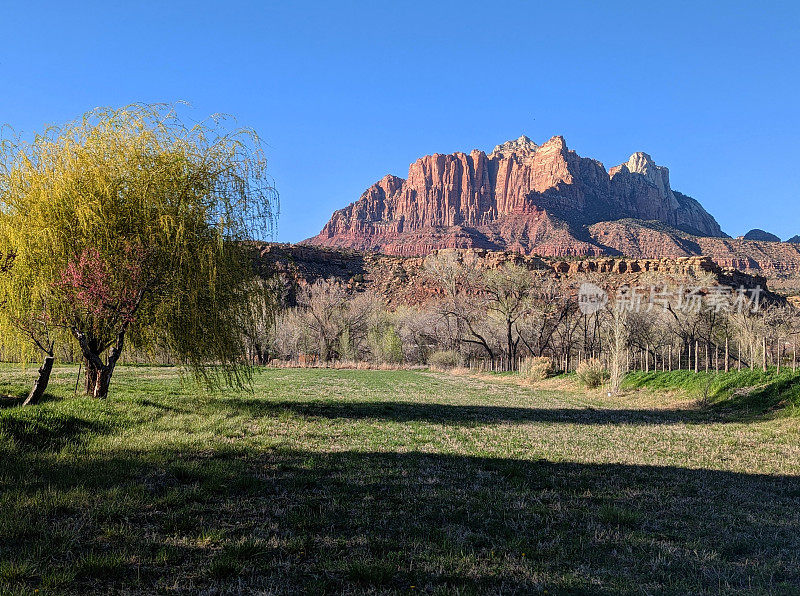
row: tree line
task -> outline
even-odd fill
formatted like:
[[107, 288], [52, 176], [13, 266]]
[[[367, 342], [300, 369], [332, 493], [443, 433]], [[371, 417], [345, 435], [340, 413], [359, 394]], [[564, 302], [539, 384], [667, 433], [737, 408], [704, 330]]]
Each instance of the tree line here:
[[[692, 369], [705, 370], [735, 367], [797, 366], [796, 347], [800, 333], [798, 309], [777, 303], [761, 302], [747, 294], [747, 303], [737, 305], [734, 294], [727, 305], [709, 295], [720, 290], [714, 275], [701, 271], [690, 274], [682, 299], [687, 303], [692, 294], [687, 288], [702, 288], [704, 293], [694, 292], [694, 298], [704, 298], [693, 308], [667, 302], [621, 305], [626, 294], [612, 291], [607, 304], [591, 313], [580, 307], [578, 285], [591, 282], [597, 287], [610, 283], [602, 275], [568, 280], [510, 263], [491, 270], [464, 265], [455, 252], [426, 259], [426, 274], [439, 292], [424, 304], [388, 308], [380, 295], [372, 292], [353, 292], [337, 280], [318, 280], [299, 291], [296, 305], [279, 308], [257, 342], [251, 343], [251, 351], [259, 362], [274, 360], [307, 363], [350, 361], [421, 364], [438, 363], [506, 370], [517, 369], [524, 358], [549, 358], [557, 370], [574, 370], [585, 360], [598, 359], [613, 377], [630, 370]], [[661, 288], [665, 278], [650, 273], [638, 282]]]

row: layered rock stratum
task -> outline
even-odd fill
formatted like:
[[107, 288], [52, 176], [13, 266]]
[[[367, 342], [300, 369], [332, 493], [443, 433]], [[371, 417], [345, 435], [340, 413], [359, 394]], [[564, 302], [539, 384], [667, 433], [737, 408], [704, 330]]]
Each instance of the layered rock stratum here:
[[496, 269], [508, 264], [524, 267], [536, 275], [564, 280], [575, 288], [584, 281], [591, 281], [610, 290], [625, 285], [653, 284], [694, 285], [699, 277], [709, 283], [725, 285], [734, 288], [761, 288], [765, 300], [782, 304], [783, 299], [771, 292], [765, 277], [743, 273], [732, 268], [719, 266], [709, 257], [691, 257], [648, 259], [620, 257], [607, 257], [565, 260], [561, 258], [530, 256], [511, 251], [493, 251], [482, 249], [435, 249], [425, 256], [403, 256], [301, 245], [268, 244], [258, 247], [258, 263], [262, 277], [279, 279], [283, 286], [283, 301], [290, 305], [295, 303], [298, 290], [320, 279], [335, 280], [354, 292], [369, 290], [381, 295], [389, 305], [422, 304], [443, 296], [443, 288], [429, 267], [437, 258], [448, 257], [476, 269]]
[[422, 256], [441, 248], [472, 248], [551, 257], [580, 256], [586, 257], [623, 256], [640, 259], [669, 258], [707, 255], [723, 267], [730, 267], [775, 277], [800, 275], [800, 245], [762, 240], [733, 239], [724, 234], [716, 220], [695, 199], [672, 188], [668, 169], [643, 152], [634, 153], [626, 162], [607, 170], [598, 160], [582, 157], [568, 148], [563, 137], [554, 137], [540, 146], [523, 136], [497, 146], [488, 154], [480, 150], [425, 156], [412, 163], [405, 179], [390, 174], [368, 188], [357, 201], [335, 212], [319, 234], [305, 241], [309, 244], [409, 256]]

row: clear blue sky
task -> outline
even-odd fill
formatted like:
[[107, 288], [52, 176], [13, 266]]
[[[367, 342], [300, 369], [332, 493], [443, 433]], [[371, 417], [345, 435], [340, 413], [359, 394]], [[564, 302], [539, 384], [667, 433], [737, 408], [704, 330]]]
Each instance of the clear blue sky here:
[[0, 121], [26, 132], [71, 119], [96, 106], [187, 100], [198, 118], [218, 111], [234, 114], [241, 124], [254, 127], [269, 145], [271, 171], [281, 195], [280, 241], [297, 241], [317, 233], [333, 210], [356, 200], [366, 187], [389, 172], [405, 177], [409, 163], [424, 154], [484, 148], [525, 133], [539, 143], [558, 133], [581, 155], [595, 157], [610, 168], [640, 149], [670, 168], [673, 187], [697, 198], [734, 237], [758, 226], [785, 238], [800, 233], [800, 11], [796, 2], [468, 2], [202, 2], [108, 2], [3, 2], [0, 11]]

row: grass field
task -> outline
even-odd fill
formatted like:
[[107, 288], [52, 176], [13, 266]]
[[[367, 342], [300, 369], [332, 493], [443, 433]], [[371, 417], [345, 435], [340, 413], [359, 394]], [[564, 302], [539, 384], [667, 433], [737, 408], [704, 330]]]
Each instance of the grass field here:
[[[563, 378], [526, 388], [507, 376], [469, 377], [419, 371], [377, 371], [264, 369], [257, 373], [252, 390], [205, 393], [179, 377], [174, 368], [119, 368], [107, 402], [72, 396], [76, 368], [60, 366], [54, 373], [51, 399], [35, 408], [0, 408], [0, 585], [3, 592], [38, 593], [408, 593], [798, 593], [800, 589], [800, 417], [792, 414], [798, 377], [788, 377], [783, 385], [735, 393], [740, 381], [718, 379], [703, 408], [696, 402], [698, 384], [678, 376], [632, 376], [625, 396], [613, 397], [582, 391]], [[0, 394], [22, 394], [35, 371], [0, 367]]]

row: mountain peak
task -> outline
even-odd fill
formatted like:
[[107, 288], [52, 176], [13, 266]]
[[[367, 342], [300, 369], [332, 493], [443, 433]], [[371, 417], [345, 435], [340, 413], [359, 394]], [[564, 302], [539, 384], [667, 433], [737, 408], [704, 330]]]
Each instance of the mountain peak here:
[[497, 155], [515, 154], [524, 155], [530, 155], [534, 153], [539, 146], [524, 134], [514, 140], [510, 140], [496, 146], [489, 157], [493, 157]]
[[645, 169], [656, 166], [655, 162], [650, 155], [644, 152], [634, 152], [629, 158], [626, 164], [631, 171], [643, 173]]
[[566, 142], [564, 137], [560, 135], [556, 135], [552, 137], [542, 146], [550, 145], [554, 145], [564, 149], [567, 147]]

